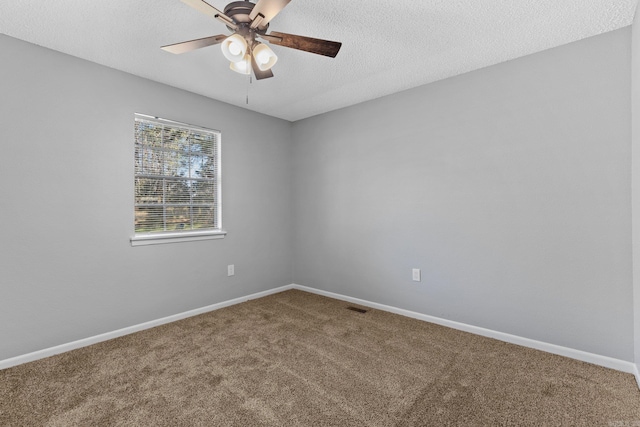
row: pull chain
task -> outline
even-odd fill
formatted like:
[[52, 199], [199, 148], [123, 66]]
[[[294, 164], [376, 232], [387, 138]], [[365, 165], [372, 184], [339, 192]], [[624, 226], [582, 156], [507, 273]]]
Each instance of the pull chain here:
[[249, 102], [249, 88], [252, 83], [252, 76], [253, 75], [249, 74], [248, 79], [246, 95], [246, 103], [248, 106]]

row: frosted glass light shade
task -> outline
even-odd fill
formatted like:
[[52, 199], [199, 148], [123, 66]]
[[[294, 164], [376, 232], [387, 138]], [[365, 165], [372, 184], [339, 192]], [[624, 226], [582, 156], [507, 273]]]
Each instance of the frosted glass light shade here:
[[224, 55], [229, 61], [234, 62], [242, 61], [247, 53], [247, 44], [244, 38], [238, 34], [233, 34], [224, 40], [221, 45], [221, 48]]
[[276, 63], [278, 58], [275, 54], [267, 45], [263, 44], [258, 44], [253, 50], [253, 55], [256, 61], [257, 66], [261, 71], [265, 71], [270, 69]]
[[249, 54], [246, 54], [244, 58], [239, 61], [235, 62], [231, 62], [230, 65], [231, 70], [232, 70], [238, 73], [246, 75], [249, 75], [251, 71], [251, 60]]

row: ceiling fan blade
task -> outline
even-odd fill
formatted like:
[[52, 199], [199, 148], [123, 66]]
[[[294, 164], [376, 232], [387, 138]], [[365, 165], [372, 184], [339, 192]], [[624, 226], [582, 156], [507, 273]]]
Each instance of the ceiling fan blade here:
[[282, 46], [309, 52], [334, 58], [338, 53], [341, 47], [342, 43], [338, 42], [319, 39], [308, 37], [277, 32], [271, 32], [270, 34], [263, 37], [271, 43]]
[[222, 12], [208, 3], [203, 0], [180, 0], [185, 4], [195, 9], [204, 14], [221, 21], [232, 28], [237, 28], [237, 27], [233, 20]]
[[174, 54], [179, 54], [187, 52], [201, 48], [213, 45], [218, 44], [225, 40], [228, 36], [223, 34], [219, 34], [221, 35], [212, 36], [174, 44], [170, 45], [162, 46], [161, 49]]
[[269, 69], [264, 71], [260, 70], [253, 55], [251, 55], [251, 63], [254, 74], [256, 78], [256, 80], [260, 80], [273, 77], [274, 76], [273, 72]]
[[253, 8], [249, 16], [252, 21], [256, 19], [260, 15], [263, 17], [257, 26], [257, 27], [261, 29], [265, 29], [270, 20], [274, 18], [291, 0], [259, 0]]

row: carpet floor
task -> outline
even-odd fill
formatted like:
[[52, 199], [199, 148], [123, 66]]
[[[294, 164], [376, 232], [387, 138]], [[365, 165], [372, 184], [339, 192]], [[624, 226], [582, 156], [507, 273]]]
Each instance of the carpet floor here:
[[0, 426], [456, 426], [536, 425], [561, 426], [640, 426], [640, 394], [632, 375], [373, 309], [363, 313], [346, 309], [352, 304], [296, 290], [291, 290], [0, 371]]

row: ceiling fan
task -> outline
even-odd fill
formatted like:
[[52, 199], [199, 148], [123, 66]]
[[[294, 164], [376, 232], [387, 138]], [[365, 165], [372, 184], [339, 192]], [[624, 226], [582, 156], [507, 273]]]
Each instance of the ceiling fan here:
[[337, 42], [278, 32], [267, 33], [269, 22], [292, 0], [258, 0], [256, 4], [249, 1], [235, 1], [226, 5], [223, 13], [203, 0], [181, 0], [182, 2], [203, 13], [222, 22], [233, 34], [229, 36], [222, 34], [169, 45], [161, 47], [165, 51], [178, 54], [213, 45], [220, 44], [224, 55], [230, 62], [230, 68], [239, 73], [249, 75], [252, 69], [257, 80], [273, 77], [272, 66], [277, 62], [277, 55], [266, 45], [256, 39], [261, 39], [273, 44], [334, 58], [340, 50], [342, 44]]

